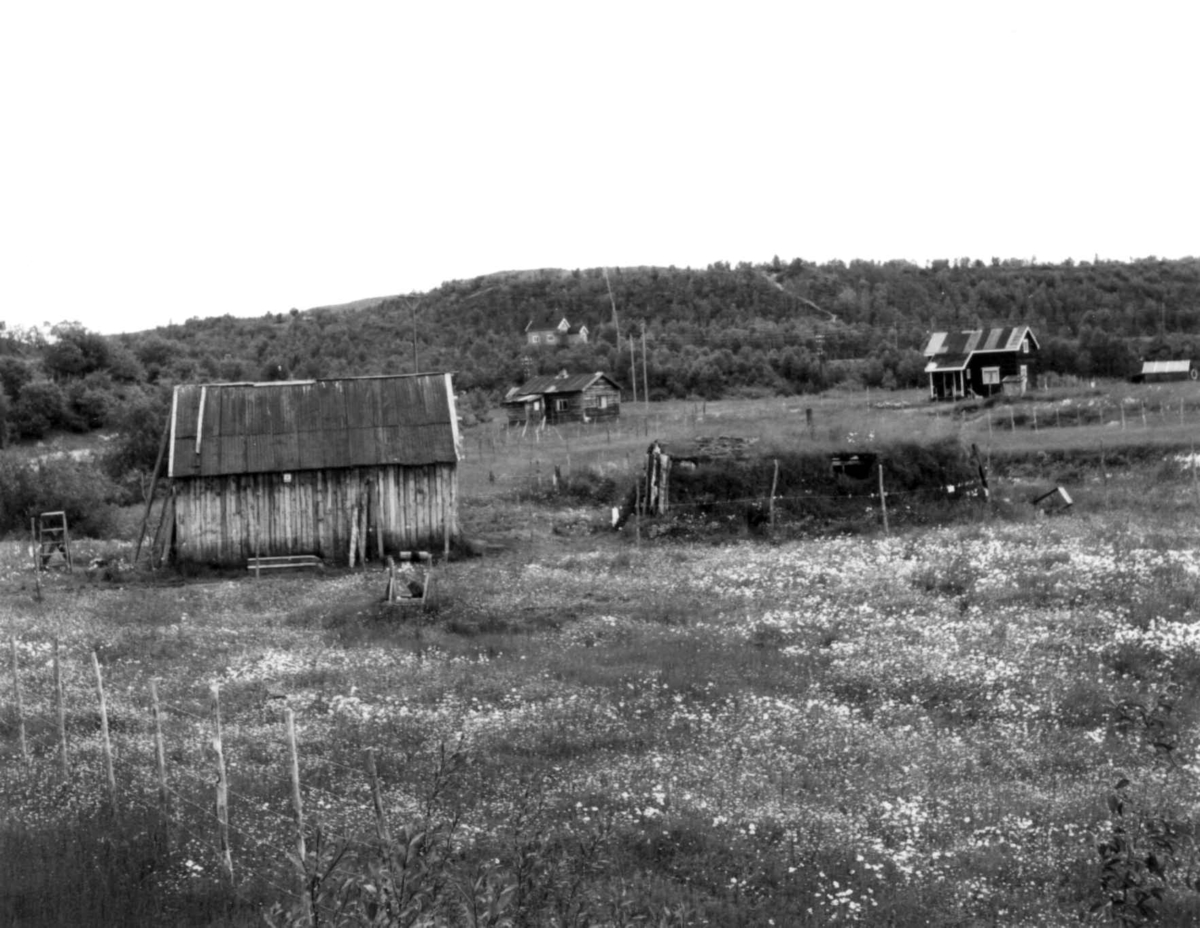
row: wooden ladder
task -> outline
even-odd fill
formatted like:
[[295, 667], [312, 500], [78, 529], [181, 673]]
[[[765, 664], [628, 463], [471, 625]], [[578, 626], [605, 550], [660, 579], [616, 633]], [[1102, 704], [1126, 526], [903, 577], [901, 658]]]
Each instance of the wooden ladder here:
[[46, 570], [55, 552], [61, 552], [68, 572], [73, 568], [69, 542], [69, 534], [66, 514], [62, 511], [42, 512], [38, 519], [37, 544], [40, 569]]

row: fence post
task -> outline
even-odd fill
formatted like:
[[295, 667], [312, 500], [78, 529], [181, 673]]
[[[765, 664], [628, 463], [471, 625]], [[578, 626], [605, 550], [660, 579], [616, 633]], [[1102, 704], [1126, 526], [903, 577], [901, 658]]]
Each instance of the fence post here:
[[1195, 447], [1195, 442], [1193, 439], [1191, 450], [1191, 466], [1193, 482], [1193, 486], [1196, 494], [1198, 506], [1200, 504], [1200, 479], [1197, 472], [1197, 463]]
[[884, 529], [886, 535], [890, 535], [890, 531], [889, 524], [884, 483], [884, 468], [881, 460], [878, 469], [878, 483]]
[[20, 753], [23, 760], [27, 762], [30, 758], [26, 735], [26, 729], [23, 711], [23, 703], [19, 677], [18, 659], [15, 635], [10, 640], [12, 679], [14, 698], [18, 720], [18, 732]]
[[769, 526], [771, 538], [774, 538], [775, 530], [775, 499], [777, 487], [779, 471], [778, 459], [776, 457], [774, 464], [773, 476], [769, 501]]
[[1102, 439], [1100, 442], [1100, 459], [1102, 475], [1102, 481], [1104, 492], [1104, 501], [1106, 511], [1109, 507], [1108, 481], [1104, 446]]
[[159, 805], [163, 830], [164, 851], [170, 853], [170, 809], [166, 770], [165, 752], [161, 721], [161, 709], [157, 689], [156, 680], [151, 679], [150, 684], [155, 741], [156, 765], [157, 770]]
[[301, 885], [301, 896], [305, 909], [306, 917], [309, 924], [313, 923], [312, 885], [309, 878], [301, 792], [293, 710], [289, 708], [285, 713], [290, 765], [293, 809], [295, 814], [297, 863]]
[[62, 777], [67, 778], [69, 773], [68, 749], [66, 731], [66, 716], [59, 651], [59, 640], [55, 636], [53, 650], [53, 670], [57, 716], [60, 751], [59, 749]]
[[365, 751], [367, 772], [370, 783], [377, 834], [390, 862], [392, 849], [392, 838], [385, 814], [375, 760], [374, 749], [369, 748]]
[[102, 674], [97, 654], [94, 650], [91, 655], [96, 684], [101, 727], [102, 747], [104, 756], [106, 777], [108, 786], [111, 807], [113, 816], [117, 817], [119, 813], [111, 742], [110, 738], [106, 702]]
[[41, 571], [41, 557], [40, 546], [38, 542], [35, 518], [31, 518], [31, 548], [33, 561], [35, 581], [36, 601], [42, 602]]
[[220, 863], [231, 888], [234, 884], [233, 869], [229, 837], [228, 786], [223, 753], [220, 714], [219, 684], [212, 683], [210, 689], [213, 735], [211, 743], [216, 771], [216, 807], [218, 823], [218, 850]]

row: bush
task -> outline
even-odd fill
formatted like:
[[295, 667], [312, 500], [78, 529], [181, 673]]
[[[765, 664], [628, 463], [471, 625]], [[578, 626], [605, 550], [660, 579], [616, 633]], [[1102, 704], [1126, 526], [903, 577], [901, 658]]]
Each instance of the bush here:
[[97, 385], [90, 384], [85, 381], [75, 381], [68, 387], [66, 395], [70, 425], [74, 430], [83, 431], [101, 428], [107, 423], [112, 395]]
[[52, 429], [63, 425], [66, 406], [62, 391], [57, 384], [47, 380], [32, 381], [25, 385], [12, 411], [12, 423], [17, 432], [22, 438], [39, 439]]
[[107, 537], [111, 532], [115, 516], [115, 504], [122, 492], [104, 473], [89, 462], [81, 462], [66, 458], [26, 462], [11, 454], [0, 453], [0, 532], [27, 532], [31, 520], [43, 511], [65, 511], [72, 536]]
[[130, 488], [141, 485], [143, 477], [148, 477], [154, 469], [169, 411], [169, 394], [165, 389], [148, 393], [138, 393], [123, 404], [112, 423], [121, 433], [105, 461], [105, 470], [112, 479]]

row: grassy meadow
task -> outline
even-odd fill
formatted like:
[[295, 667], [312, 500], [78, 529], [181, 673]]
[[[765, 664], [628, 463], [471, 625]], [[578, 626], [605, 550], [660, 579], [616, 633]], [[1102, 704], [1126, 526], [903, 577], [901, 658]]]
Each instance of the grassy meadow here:
[[[437, 565], [434, 609], [386, 606], [382, 566], [281, 575], [127, 570], [140, 513], [128, 514], [129, 537], [76, 542], [76, 562], [102, 555], [106, 567], [46, 572], [39, 601], [25, 540], [0, 545], [5, 662], [0, 677], [0, 925], [95, 925], [712, 926], [1063, 926], [1084, 921], [1189, 925], [1200, 920], [1200, 623], [1200, 498], [1190, 450], [1200, 427], [1200, 389], [1182, 386], [1082, 386], [1039, 392], [1018, 403], [931, 405], [917, 392], [630, 406], [617, 428], [509, 430], [494, 421], [464, 431], [460, 523], [484, 554]], [[917, 509], [883, 532], [877, 498], [856, 496], [829, 531], [782, 521], [773, 534], [720, 518], [686, 542], [656, 535], [648, 519], [610, 531], [609, 508], [628, 485], [650, 440], [702, 436], [746, 438], [763, 463], [791, 450], [885, 449], [897, 441], [974, 443], [991, 467], [992, 497]], [[228, 794], [230, 882], [220, 854], [211, 690], [217, 686]], [[306, 857], [299, 861], [286, 716], [294, 716]], [[1061, 483], [1076, 502], [1067, 514], [1043, 516], [1028, 500]], [[150, 681], [160, 697], [167, 805], [160, 799]], [[92, 654], [103, 676], [115, 795], [110, 790]], [[63, 771], [54, 673], [57, 639], [68, 755]]]

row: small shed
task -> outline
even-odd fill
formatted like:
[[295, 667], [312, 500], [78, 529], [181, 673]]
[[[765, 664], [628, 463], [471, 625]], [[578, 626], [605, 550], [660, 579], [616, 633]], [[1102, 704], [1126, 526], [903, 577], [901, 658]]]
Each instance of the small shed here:
[[1200, 379], [1200, 371], [1192, 360], [1157, 360], [1155, 361], [1143, 361], [1141, 371], [1132, 378], [1134, 382], [1162, 382], [1190, 380], [1194, 381]]
[[178, 560], [228, 565], [243, 564], [253, 558], [314, 555], [335, 563], [353, 562], [353, 550], [365, 559], [403, 550], [436, 549], [457, 536], [459, 434], [450, 373], [302, 381], [178, 385], [175, 389], [169, 426], [169, 472], [174, 510], [173, 553]]
[[1029, 326], [1019, 325], [1010, 327], [970, 330], [956, 333], [934, 332], [924, 351], [928, 360], [925, 370], [929, 378], [930, 398], [934, 400], [1003, 394], [1022, 394], [1036, 382], [1036, 357], [1040, 346]]
[[535, 377], [520, 386], [510, 390], [503, 403], [510, 425], [539, 424], [557, 424], [567, 422], [594, 422], [619, 418], [621, 391], [615, 381], [604, 373], [570, 374], [563, 370], [557, 374]]

